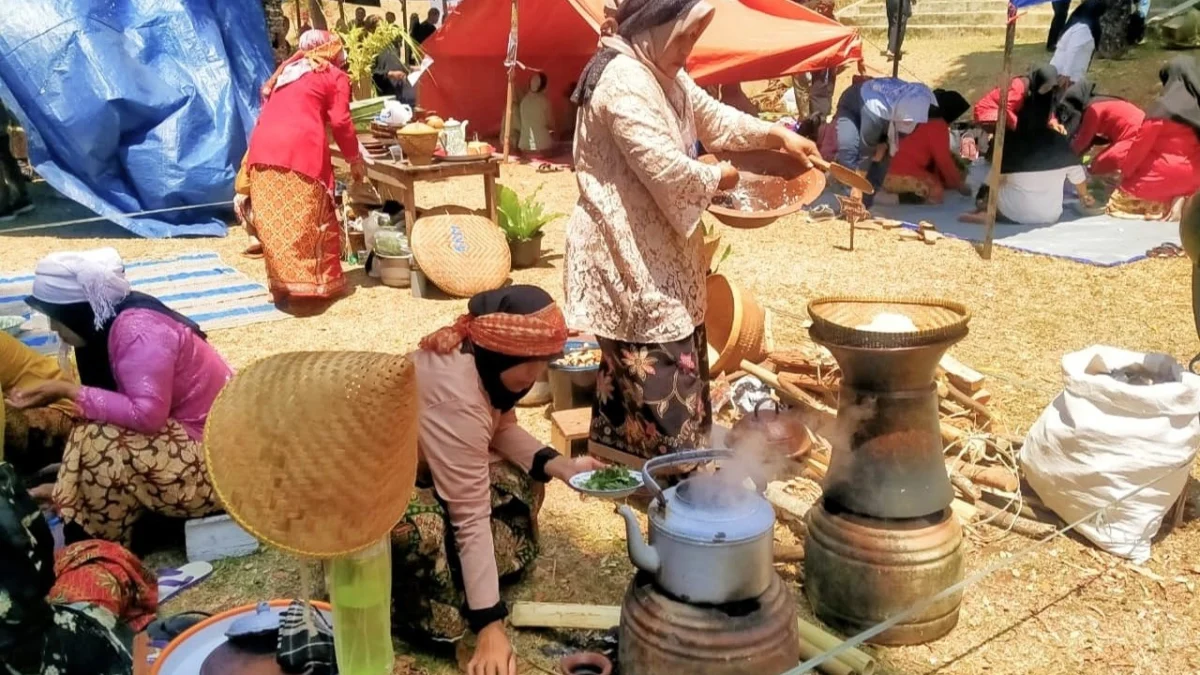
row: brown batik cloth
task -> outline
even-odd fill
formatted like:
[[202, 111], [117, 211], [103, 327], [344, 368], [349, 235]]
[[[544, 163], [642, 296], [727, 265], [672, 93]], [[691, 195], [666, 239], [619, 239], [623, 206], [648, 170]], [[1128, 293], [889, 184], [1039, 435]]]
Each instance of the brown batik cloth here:
[[133, 525], [148, 511], [172, 518], [196, 518], [219, 511], [218, 501], [206, 472], [202, 442], [192, 440], [180, 424], [170, 419], [163, 431], [151, 436], [110, 424], [82, 423], [76, 426], [69, 437], [54, 492], [54, 498], [65, 523], [75, 523], [92, 537], [129, 545]]
[[53, 408], [44, 407], [24, 410], [9, 408], [5, 410], [4, 437], [4, 457], [22, 477], [31, 476], [47, 466], [61, 462], [65, 445], [75, 423], [75, 419], [63, 411]]
[[[393, 586], [393, 625], [401, 635], [427, 640], [456, 641], [469, 631], [460, 610], [467, 604], [453, 532], [446, 507], [437, 495], [429, 472], [423, 468], [404, 517], [392, 532]], [[537, 519], [545, 489], [514, 464], [502, 460], [490, 466], [491, 522], [497, 569], [501, 583], [515, 582], [538, 556]]]
[[706, 336], [703, 324], [685, 339], [669, 343], [647, 344], [625, 342], [599, 338], [602, 357], [597, 377], [596, 396], [591, 423], [590, 442], [624, 453], [647, 459], [681, 450], [707, 447], [712, 425], [712, 418]]

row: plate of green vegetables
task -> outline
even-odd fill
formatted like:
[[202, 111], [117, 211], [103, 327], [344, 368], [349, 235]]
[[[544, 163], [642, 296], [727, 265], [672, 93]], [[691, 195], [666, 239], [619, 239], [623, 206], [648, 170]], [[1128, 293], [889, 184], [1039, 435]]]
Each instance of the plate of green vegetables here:
[[572, 487], [583, 494], [609, 499], [620, 499], [631, 495], [643, 486], [642, 473], [620, 466], [610, 466], [600, 469], [578, 473], [570, 478], [569, 482]]

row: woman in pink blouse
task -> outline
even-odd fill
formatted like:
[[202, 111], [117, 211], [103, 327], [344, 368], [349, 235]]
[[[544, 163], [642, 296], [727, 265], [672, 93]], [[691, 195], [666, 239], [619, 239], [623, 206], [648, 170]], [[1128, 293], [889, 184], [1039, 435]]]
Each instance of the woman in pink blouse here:
[[697, 142], [710, 151], [780, 149], [798, 158], [805, 167], [819, 152], [811, 141], [716, 102], [692, 81], [684, 69], [692, 49], [715, 15], [714, 6], [702, 0], [622, 0], [617, 8], [617, 34], [602, 38], [600, 51], [585, 68], [572, 100], [579, 106], [575, 159], [580, 198], [567, 227], [564, 274], [567, 322], [572, 328], [598, 336], [602, 353], [588, 447], [597, 455], [628, 463], [708, 443], [711, 421], [706, 340], [704, 329], [706, 264], [703, 257], [700, 218], [718, 191], [736, 187], [739, 173], [727, 164], [708, 164], [697, 160]]
[[54, 494], [68, 540], [98, 538], [128, 544], [133, 524], [147, 511], [178, 518], [202, 517], [220, 508], [205, 471], [202, 437], [209, 408], [233, 373], [196, 324], [151, 296], [131, 291], [120, 256], [112, 249], [50, 254], [37, 265], [32, 295], [25, 302], [46, 315], [64, 343], [74, 348], [81, 384], [56, 380], [11, 393], [7, 402], [17, 408], [35, 407], [60, 398], [73, 401], [80, 419], [67, 443]]
[[515, 286], [473, 296], [464, 315], [454, 324], [427, 336], [410, 356], [417, 369], [420, 415], [418, 443], [422, 463], [408, 512], [393, 533], [393, 623], [411, 637], [442, 642], [456, 641], [469, 629], [480, 637], [468, 671], [472, 675], [517, 675], [515, 659], [503, 625], [507, 610], [500, 596], [500, 582], [518, 576], [538, 554], [536, 530], [544, 483], [555, 477], [564, 481], [579, 472], [600, 467], [592, 458], [567, 459], [519, 427], [513, 409], [563, 349], [568, 334], [562, 314], [545, 290], [530, 286]]

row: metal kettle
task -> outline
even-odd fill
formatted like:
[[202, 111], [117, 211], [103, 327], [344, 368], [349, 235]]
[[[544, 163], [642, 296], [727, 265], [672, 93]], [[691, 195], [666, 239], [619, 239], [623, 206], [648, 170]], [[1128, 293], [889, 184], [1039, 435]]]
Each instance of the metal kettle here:
[[726, 450], [701, 450], [677, 453], [649, 460], [643, 467], [644, 484], [655, 494], [648, 510], [649, 542], [644, 540], [635, 513], [624, 504], [617, 511], [626, 521], [628, 555], [637, 568], [654, 576], [656, 584], [665, 592], [684, 602], [718, 604], [757, 597], [767, 590], [772, 576], [774, 510], [762, 495], [716, 474], [702, 474], [685, 479], [677, 486], [662, 490], [653, 475], [655, 471], [672, 466], [734, 457], [734, 453]]
[[756, 404], [752, 414], [744, 416], [734, 424], [727, 437], [726, 441], [730, 448], [739, 449], [744, 444], [763, 444], [769, 458], [790, 458], [797, 461], [803, 460], [811, 450], [812, 442], [806, 426], [795, 413], [782, 413], [777, 407], [764, 412], [761, 407], [770, 399], [763, 399]]

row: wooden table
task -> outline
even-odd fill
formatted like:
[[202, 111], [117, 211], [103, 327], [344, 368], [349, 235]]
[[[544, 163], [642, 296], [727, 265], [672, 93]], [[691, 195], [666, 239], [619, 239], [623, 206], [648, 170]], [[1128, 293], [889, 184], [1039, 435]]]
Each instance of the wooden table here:
[[[497, 221], [495, 190], [496, 179], [500, 176], [500, 161], [495, 158], [486, 158], [479, 161], [465, 162], [439, 162], [426, 166], [415, 166], [389, 159], [377, 159], [367, 167], [367, 176], [384, 199], [400, 202], [404, 207], [406, 233], [411, 236], [412, 229], [416, 216], [415, 185], [420, 182], [430, 182], [465, 176], [483, 176], [487, 217], [493, 221]], [[349, 169], [348, 164], [335, 144], [331, 146], [332, 161], [335, 167]]]

